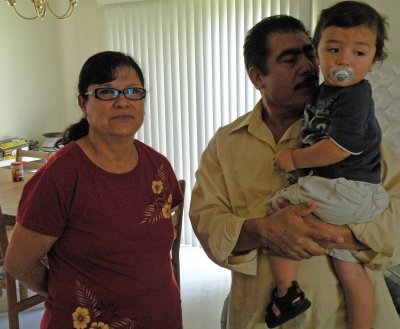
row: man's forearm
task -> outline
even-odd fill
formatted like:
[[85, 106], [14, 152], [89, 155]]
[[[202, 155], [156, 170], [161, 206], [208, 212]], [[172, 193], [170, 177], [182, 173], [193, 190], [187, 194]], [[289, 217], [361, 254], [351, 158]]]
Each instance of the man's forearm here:
[[259, 224], [256, 222], [263, 219], [249, 219], [244, 222], [242, 229], [240, 233], [239, 238], [233, 251], [235, 253], [240, 253], [248, 251], [259, 248], [262, 244], [260, 243], [258, 235], [256, 226]]
[[344, 239], [336, 232], [327, 232], [317, 227], [311, 227], [304, 222], [303, 217], [307, 215], [315, 209], [315, 203], [306, 204], [292, 205], [287, 207], [264, 218], [252, 219], [247, 219], [243, 224], [236, 246], [232, 253], [240, 253], [262, 247], [266, 248], [275, 254], [280, 256], [298, 260], [322, 254], [326, 251], [316, 241], [320, 239], [329, 242], [339, 243]]
[[342, 225], [344, 226], [340, 226], [341, 230], [337, 232], [344, 237], [344, 242], [341, 244], [337, 244], [336, 243], [335, 248], [347, 249], [356, 250], [365, 250], [369, 249], [368, 246], [367, 246], [358, 240], [347, 225]]

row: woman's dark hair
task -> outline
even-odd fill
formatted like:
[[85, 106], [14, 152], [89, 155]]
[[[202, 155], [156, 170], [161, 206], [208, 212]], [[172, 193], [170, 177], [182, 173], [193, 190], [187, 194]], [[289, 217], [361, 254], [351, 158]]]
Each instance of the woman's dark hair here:
[[286, 15], [273, 15], [275, 16], [266, 17], [251, 28], [248, 32], [244, 43], [243, 50], [244, 60], [247, 73], [251, 67], [257, 68], [263, 75], [267, 74], [267, 70], [266, 63], [270, 55], [271, 51], [269, 43], [269, 39], [272, 34], [280, 33], [299, 32], [303, 32], [308, 36], [310, 35], [302, 22], [296, 18]]
[[342, 1], [326, 9], [322, 10], [314, 32], [313, 43], [316, 48], [317, 48], [324, 30], [331, 26], [343, 28], [348, 28], [362, 26], [366, 26], [376, 33], [377, 37], [376, 42], [376, 50], [375, 59], [382, 61], [387, 58], [387, 54], [385, 50], [385, 40], [388, 40], [387, 28], [388, 24], [385, 16], [381, 15], [372, 7], [368, 4], [356, 1]]
[[[78, 94], [86, 101], [89, 95], [84, 95], [91, 84], [100, 84], [112, 81], [116, 79], [116, 72], [119, 67], [130, 67], [135, 70], [143, 86], [144, 86], [144, 78], [142, 70], [132, 57], [123, 53], [115, 51], [103, 51], [105, 52], [100, 52], [88, 58], [84, 64], [80, 72], [78, 86]], [[65, 145], [71, 141], [79, 139], [87, 135], [89, 130], [89, 125], [86, 118], [82, 118], [79, 122], [71, 125], [64, 131], [63, 136], [57, 143], [57, 146]]]

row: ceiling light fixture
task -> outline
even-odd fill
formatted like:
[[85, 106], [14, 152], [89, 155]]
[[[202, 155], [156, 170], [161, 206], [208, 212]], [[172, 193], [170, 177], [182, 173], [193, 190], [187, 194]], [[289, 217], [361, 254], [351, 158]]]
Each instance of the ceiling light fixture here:
[[[24, 19], [29, 20], [33, 20], [39, 18], [43, 20], [46, 15], [47, 11], [51, 13], [55, 18], [60, 19], [65, 19], [69, 18], [72, 14], [74, 10], [77, 5], [77, 0], [68, 0], [69, 4], [68, 3], [68, 8], [65, 13], [59, 15], [54, 12], [50, 5], [50, 0], [30, 0], [32, 2], [35, 14], [35, 16], [28, 17], [22, 14], [17, 10], [16, 5], [17, 0], [5, 0], [9, 5], [13, 7], [17, 15]], [[28, 2], [29, 0], [23, 0]]]

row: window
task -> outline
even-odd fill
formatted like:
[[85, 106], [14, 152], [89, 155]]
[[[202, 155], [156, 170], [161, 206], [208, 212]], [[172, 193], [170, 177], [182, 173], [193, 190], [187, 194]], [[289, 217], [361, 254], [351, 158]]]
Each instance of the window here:
[[311, 25], [311, 0], [145, 0], [136, 2], [110, 5], [106, 5], [106, 22], [110, 49], [117, 50], [131, 54], [139, 63], [147, 80], [145, 88], [149, 90], [146, 100], [146, 114], [144, 124], [136, 137], [167, 156], [174, 168], [178, 179], [183, 178], [187, 183], [185, 220], [183, 224], [182, 237], [182, 244], [198, 246], [198, 242], [192, 231], [187, 215], [190, 201], [190, 193], [195, 181], [195, 175], [201, 155], [211, 137], [220, 126], [227, 124], [246, 112], [251, 110], [260, 97], [247, 77], [243, 62], [242, 47], [246, 33], [253, 25], [264, 17], [276, 14], [287, 14], [300, 18], [309, 29]]

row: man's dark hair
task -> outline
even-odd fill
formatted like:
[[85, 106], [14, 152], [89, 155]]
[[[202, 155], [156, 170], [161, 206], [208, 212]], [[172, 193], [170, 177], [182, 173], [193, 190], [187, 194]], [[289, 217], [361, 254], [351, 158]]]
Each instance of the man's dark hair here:
[[342, 1], [326, 9], [322, 10], [314, 33], [313, 42], [314, 46], [317, 48], [321, 38], [322, 32], [328, 27], [333, 26], [343, 28], [348, 28], [360, 26], [366, 26], [376, 33], [377, 37], [376, 42], [376, 50], [375, 59], [382, 62], [387, 56], [385, 49], [385, 40], [388, 40], [387, 28], [388, 24], [385, 16], [379, 14], [374, 8], [367, 4], [356, 1]]
[[269, 36], [276, 33], [303, 32], [309, 36], [309, 34], [302, 22], [296, 18], [286, 15], [275, 15], [263, 19], [255, 25], [248, 32], [243, 47], [244, 51], [243, 52], [246, 70], [247, 72], [252, 67], [257, 68], [263, 75], [267, 74], [267, 70], [266, 63], [271, 53], [271, 50], [269, 44]]

